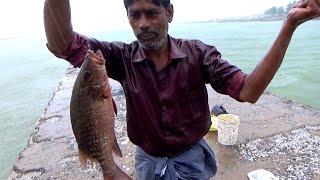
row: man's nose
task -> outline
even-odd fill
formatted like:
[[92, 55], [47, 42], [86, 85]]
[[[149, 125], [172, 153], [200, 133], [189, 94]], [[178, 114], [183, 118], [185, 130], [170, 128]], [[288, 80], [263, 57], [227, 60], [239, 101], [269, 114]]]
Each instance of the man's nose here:
[[145, 29], [149, 28], [151, 23], [149, 19], [144, 15], [142, 15], [139, 22], [139, 28], [141, 29]]

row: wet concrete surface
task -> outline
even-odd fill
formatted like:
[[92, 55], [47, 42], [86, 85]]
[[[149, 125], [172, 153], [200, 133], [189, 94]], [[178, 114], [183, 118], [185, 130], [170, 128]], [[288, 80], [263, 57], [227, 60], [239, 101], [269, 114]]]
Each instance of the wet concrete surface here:
[[[210, 108], [216, 104], [222, 104], [228, 112], [238, 115], [240, 119], [238, 144], [231, 146], [225, 146], [218, 143], [216, 132], [209, 132], [205, 138], [214, 151], [218, 165], [218, 171], [214, 179], [224, 179], [228, 180], [239, 179], [247, 179], [247, 173], [257, 169], [265, 169], [272, 172], [281, 179], [320, 179], [320, 110], [306, 105], [299, 104], [287, 99], [275, 96], [269, 93], [265, 93], [256, 104], [240, 103], [226, 96], [217, 94], [208, 86], [209, 102]], [[71, 93], [77, 70], [70, 68], [59, 84], [43, 114], [40, 118], [38, 124], [30, 138], [28, 146], [21, 152], [14, 165], [9, 179], [101, 179], [102, 175], [98, 166], [81, 167], [78, 158], [77, 145], [72, 132], [69, 115], [69, 105]], [[112, 82], [112, 90], [118, 109], [118, 113], [115, 130], [118, 142], [123, 154], [123, 158], [115, 157], [119, 167], [135, 179], [134, 164], [134, 145], [127, 139], [125, 116], [126, 112], [123, 92], [119, 84]]]

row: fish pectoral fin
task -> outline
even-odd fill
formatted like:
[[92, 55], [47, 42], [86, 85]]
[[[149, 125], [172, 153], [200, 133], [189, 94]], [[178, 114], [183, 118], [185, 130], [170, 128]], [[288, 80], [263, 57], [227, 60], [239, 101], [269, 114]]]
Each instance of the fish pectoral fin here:
[[78, 149], [79, 159], [81, 166], [86, 166], [88, 164], [88, 160], [92, 163], [98, 163], [97, 159], [95, 159], [86, 154], [86, 153], [79, 148]]
[[117, 107], [115, 102], [113, 98], [112, 99], [114, 110], [114, 111], [117, 117]]
[[106, 82], [103, 86], [103, 97], [105, 98], [109, 98], [111, 95], [111, 88], [109, 85], [108, 86]]
[[114, 139], [113, 148], [112, 149], [114, 154], [120, 157], [122, 157], [122, 153], [117, 142], [116, 136], [114, 136], [115, 138]]

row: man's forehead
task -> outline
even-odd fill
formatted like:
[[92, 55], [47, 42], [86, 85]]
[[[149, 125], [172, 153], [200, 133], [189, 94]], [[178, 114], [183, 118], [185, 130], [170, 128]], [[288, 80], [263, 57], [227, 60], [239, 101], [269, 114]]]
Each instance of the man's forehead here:
[[154, 4], [153, 3], [153, 1], [151, 0], [133, 0], [133, 4], [135, 2], [144, 2], [142, 1], [146, 2]]
[[132, 4], [127, 7], [130, 9], [137, 9], [144, 8], [142, 9], [149, 8], [160, 8], [162, 7], [155, 5], [157, 4], [154, 4], [152, 0], [134, 0]]

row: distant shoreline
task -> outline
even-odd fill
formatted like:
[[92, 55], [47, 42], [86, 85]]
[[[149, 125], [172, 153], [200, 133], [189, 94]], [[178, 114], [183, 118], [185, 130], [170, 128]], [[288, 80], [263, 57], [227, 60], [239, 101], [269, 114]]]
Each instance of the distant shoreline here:
[[[277, 21], [281, 21], [286, 20], [284, 19], [288, 16], [286, 15], [282, 16], [278, 16], [266, 17], [248, 17], [242, 18], [244, 17], [235, 18], [219, 19], [214, 22], [216, 22], [220, 23], [231, 22], [260, 22]], [[316, 20], [320, 20], [320, 18], [315, 18], [317, 19], [313, 19]]]
[[9, 40], [14, 39], [18, 39], [24, 37], [22, 36], [12, 36], [8, 37], [0, 37], [0, 41]]
[[[264, 22], [279, 21], [283, 21], [288, 16], [286, 15], [283, 16], [279, 16], [267, 17], [255, 17], [257, 16], [249, 17], [236, 17], [232, 18], [218, 19], [214, 20], [196, 21], [192, 21], [188, 23], [218, 23], [235, 22]], [[317, 18], [313, 20], [320, 20], [320, 18]]]
[[281, 21], [285, 19], [287, 17], [285, 16], [275, 16], [271, 17], [252, 17], [244, 18], [242, 17], [236, 18], [220, 19], [215, 22], [221, 23], [228, 22], [250, 22], [259, 21], [263, 22], [270, 21]]

